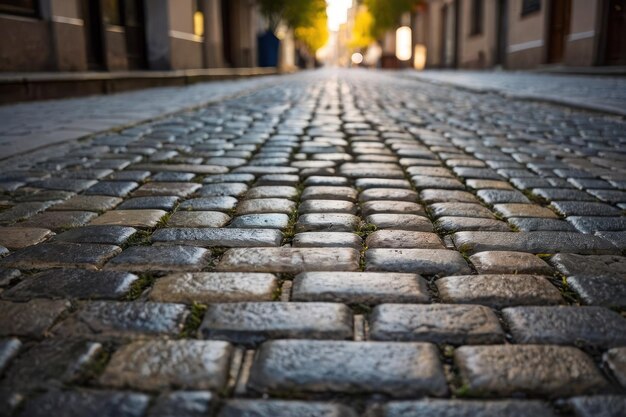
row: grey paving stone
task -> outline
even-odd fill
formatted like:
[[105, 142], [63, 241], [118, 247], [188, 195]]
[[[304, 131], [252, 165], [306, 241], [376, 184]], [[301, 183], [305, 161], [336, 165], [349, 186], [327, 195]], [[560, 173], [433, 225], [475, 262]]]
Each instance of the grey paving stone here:
[[436, 188], [440, 189], [457, 190], [465, 190], [464, 184], [458, 180], [454, 178], [448, 178], [431, 176], [419, 175], [415, 175], [411, 177], [411, 180], [417, 190], [431, 189]]
[[84, 338], [109, 340], [113, 338], [139, 338], [149, 336], [165, 335], [174, 336], [179, 335], [188, 312], [185, 305], [148, 302], [137, 303], [133, 302], [101, 301], [87, 302], [77, 311], [52, 329], [53, 333], [61, 337], [73, 337], [80, 336]]
[[12, 359], [16, 356], [22, 346], [22, 344], [19, 339], [15, 338], [7, 338], [5, 339], [0, 339], [0, 372], [3, 372], [10, 363]]
[[256, 184], [259, 185], [282, 185], [295, 186], [300, 180], [299, 175], [279, 174], [268, 174], [260, 177]]
[[176, 182], [191, 181], [195, 176], [195, 174], [186, 172], [160, 172], [151, 177], [151, 181], [166, 182]]
[[228, 377], [228, 370], [232, 352], [232, 346], [226, 342], [216, 341], [178, 340], [155, 340], [153, 341], [139, 341], [123, 346], [114, 353], [99, 381], [103, 385], [118, 388], [124, 388], [129, 387], [142, 390], [188, 389], [201, 390], [220, 390], [224, 388]]
[[0, 212], [0, 224], [5, 225], [12, 224], [20, 220], [26, 219], [58, 203], [60, 201], [47, 201], [43, 202], [28, 202], [16, 204], [10, 208]]
[[115, 172], [106, 178], [110, 180], [121, 181], [128, 181], [141, 182], [148, 178], [151, 174], [151, 171], [139, 170], [125, 170], [121, 171]]
[[86, 299], [119, 299], [127, 294], [138, 277], [132, 274], [123, 272], [97, 271], [87, 271], [76, 269], [62, 269], [45, 271], [25, 279], [2, 294], [3, 298], [26, 301], [35, 298], [56, 298], [65, 299], [69, 298]]
[[476, 270], [479, 274], [527, 274], [552, 275], [554, 270], [544, 261], [538, 257], [528, 253], [507, 251], [487, 251], [481, 252], [471, 256], [469, 260], [474, 266]]
[[228, 172], [228, 168], [226, 167], [214, 165], [205, 165], [183, 164], [147, 164], [136, 164], [132, 167], [136, 169], [154, 172], [187, 172], [204, 175], [211, 174], [224, 174]]
[[371, 249], [366, 252], [366, 271], [373, 271], [403, 272], [412, 273], [416, 273], [424, 275], [452, 275], [460, 273], [469, 273], [470, 269], [460, 253], [455, 251], [439, 249]]
[[458, 217], [440, 217], [436, 222], [436, 227], [447, 233], [454, 233], [458, 231], [496, 231], [503, 232], [510, 231], [510, 227], [506, 223], [499, 220], [484, 218]]
[[49, 178], [43, 180], [31, 182], [28, 186], [39, 188], [54, 190], [71, 191], [76, 192], [80, 192], [87, 189], [92, 186], [99, 182], [94, 180], [74, 179], [53, 178]]
[[77, 243], [94, 243], [116, 245], [120, 246], [126, 242], [138, 231], [132, 227], [118, 226], [85, 226], [75, 228], [62, 233], [53, 237], [53, 241]]
[[555, 210], [565, 216], [620, 216], [620, 210], [614, 207], [604, 203], [592, 202], [564, 201], [559, 201], [551, 203]]
[[613, 245], [622, 250], [626, 250], [626, 231], [603, 231], [601, 232], [596, 232], [595, 235], [606, 240], [610, 241]]
[[559, 306], [555, 307], [520, 307], [503, 309], [503, 316], [507, 323], [516, 343], [525, 344], [542, 344], [581, 345], [604, 348], [626, 345], [626, 320], [613, 311], [600, 307], [574, 307]]
[[227, 401], [217, 417], [293, 417], [297, 416], [318, 417], [357, 417], [355, 411], [342, 404], [305, 401], [263, 400], [255, 400], [236, 399]]
[[301, 233], [297, 233], [292, 240], [292, 247], [309, 247], [313, 248], [322, 247], [346, 247], [353, 248], [361, 251], [363, 243], [361, 237], [354, 233], [346, 232], [305, 232]]
[[203, 179], [203, 183], [212, 184], [212, 183], [233, 182], [239, 182], [248, 184], [254, 181], [255, 177], [253, 174], [239, 173], [231, 173], [229, 174], [215, 175], [211, 175], [207, 176]]
[[496, 217], [487, 208], [479, 204], [471, 203], [449, 203], [437, 203], [427, 206], [434, 218], [447, 217], [461, 217], [494, 219]]
[[527, 197], [519, 191], [507, 190], [502, 190], [482, 189], [477, 192], [477, 196], [482, 200], [491, 205], [495, 204], [506, 203], [530, 203]]
[[472, 254], [484, 251], [513, 251], [526, 252], [538, 254], [545, 253], [571, 252], [581, 254], [610, 254], [620, 251], [609, 242], [598, 237], [569, 232], [560, 232], [544, 231], [516, 233], [512, 232], [473, 232], [458, 232], [453, 237], [455, 245], [460, 251]]
[[89, 369], [93, 364], [103, 354], [103, 348], [100, 344], [89, 341], [70, 339], [47, 339], [25, 351], [13, 360], [3, 381], [2, 388], [9, 388], [14, 392], [24, 395], [36, 390], [40, 390], [52, 387], [58, 387], [64, 384], [75, 384], [85, 377]]
[[359, 217], [351, 214], [339, 213], [313, 213], [300, 215], [295, 226], [297, 232], [319, 231], [332, 232], [353, 232], [359, 227], [360, 221]]
[[127, 196], [130, 192], [139, 186], [139, 184], [135, 182], [129, 181], [101, 181], [86, 189], [84, 192], [85, 195], [100, 195], [118, 197], [123, 197]]
[[179, 200], [179, 197], [173, 196], [157, 196], [153, 197], [147, 196], [149, 197], [135, 197], [128, 199], [118, 206], [118, 209], [123, 210], [158, 209], [168, 211], [174, 208]]
[[427, 305], [383, 304], [374, 308], [370, 316], [370, 338], [374, 340], [403, 341], [417, 341], [460, 345], [465, 344], [479, 344], [502, 343], [504, 339], [504, 333], [500, 326], [498, 318], [491, 309], [483, 306], [461, 305], [447, 305], [443, 304]]
[[626, 414], [626, 396], [614, 395], [597, 395], [593, 396], [583, 396], [571, 398], [566, 401], [573, 410], [574, 410], [576, 417], [595, 417], [599, 416], [606, 417], [619, 417]]
[[478, 203], [478, 199], [472, 194], [466, 191], [431, 189], [425, 189], [420, 192], [420, 200], [428, 204], [439, 203], [448, 203], [452, 202], [463, 203]]
[[254, 301], [271, 301], [279, 287], [277, 278], [273, 274], [261, 273], [236, 273], [222, 272], [220, 273], [181, 273], [171, 274], [157, 280], [150, 292], [149, 298], [154, 301], [161, 302], [169, 302], [190, 304], [195, 302], [204, 303]]
[[90, 225], [115, 225], [142, 228], [151, 228], [156, 227], [161, 218], [167, 214], [166, 211], [154, 209], [145, 209], [143, 210], [115, 210], [106, 212], [90, 222]]
[[479, 190], [483, 189], [500, 190], [515, 190], [509, 183], [505, 181], [493, 180], [469, 179], [466, 181], [466, 185], [471, 188]]
[[425, 232], [433, 232], [433, 225], [427, 217], [413, 214], [387, 214], [381, 213], [379, 214], [373, 214], [366, 217], [366, 222], [375, 226], [379, 229], [400, 230], [409, 230]]
[[520, 275], [473, 275], [446, 277], [435, 282], [442, 302], [451, 303], [481, 304], [497, 308], [519, 305], [550, 305], [564, 303], [560, 293], [545, 277], [539, 276], [518, 274]]
[[272, 229], [278, 229], [283, 230], [288, 227], [289, 219], [288, 215], [281, 213], [263, 213], [261, 214], [247, 214], [234, 217], [230, 225], [234, 228], [249, 228]]
[[182, 210], [207, 211], [228, 211], [234, 209], [237, 204], [237, 199], [229, 196], [223, 196], [221, 197], [217, 196], [213, 197], [195, 198], [182, 202], [179, 207]]
[[565, 219], [572, 224], [577, 230], [583, 233], [588, 233], [592, 234], [597, 231], [622, 231], [626, 230], [626, 217], [605, 217], [583, 216], [570, 216]]
[[152, 234], [152, 242], [173, 244], [192, 245], [204, 247], [268, 247], [279, 246], [283, 238], [283, 234], [279, 230], [265, 229], [207, 228], [165, 228], [157, 230]]
[[353, 319], [351, 310], [343, 304], [331, 303], [315, 303], [248, 302], [244, 303], [209, 304], [198, 333], [205, 339], [225, 340], [239, 344], [257, 344], [269, 339], [348, 339], [352, 338]]
[[532, 190], [532, 193], [549, 201], [557, 201], [561, 200], [570, 201], [595, 201], [595, 198], [589, 194], [583, 191], [571, 189], [553, 188], [536, 188]]
[[429, 297], [426, 282], [423, 278], [416, 274], [355, 272], [305, 272], [296, 276], [293, 282], [292, 297], [293, 301], [316, 301], [339, 302], [359, 304], [375, 304], [388, 302], [405, 303], [425, 303], [429, 301]]
[[14, 281], [18, 280], [21, 275], [21, 271], [17, 269], [11, 268], [0, 268], [0, 287], [5, 287], [11, 285]]
[[217, 266], [217, 270], [222, 271], [261, 272], [273, 272], [296, 273], [308, 271], [355, 271], [359, 269], [360, 254], [357, 250], [349, 248], [297, 248], [281, 247], [279, 248], [241, 248], [229, 249], [223, 256]]
[[360, 178], [355, 181], [355, 186], [359, 189], [366, 190], [372, 188], [399, 188], [410, 189], [411, 185], [409, 181], [402, 179], [388, 179], [366, 178]]
[[558, 218], [558, 216], [550, 209], [533, 204], [510, 203], [512, 204], [498, 204], [494, 205], [494, 210], [501, 216], [508, 219], [513, 217], [518, 218]]
[[248, 189], [247, 185], [243, 183], [237, 183], [232, 182], [228, 183], [217, 183], [209, 184], [204, 186], [198, 190], [198, 195], [203, 197], [210, 196], [230, 196], [237, 197], [242, 195], [246, 193]]
[[565, 221], [558, 219], [536, 218], [522, 218], [515, 217], [506, 219], [513, 225], [522, 232], [539, 231], [558, 231], [575, 232], [576, 230], [572, 225]]
[[301, 195], [301, 200], [343, 200], [352, 202], [356, 202], [358, 193], [355, 189], [344, 186], [309, 186], [304, 189]]
[[357, 210], [357, 206], [353, 203], [349, 201], [335, 200], [306, 200], [301, 203], [298, 208], [298, 212], [302, 214], [311, 213], [339, 213], [356, 214]]
[[448, 168], [440, 167], [414, 166], [416, 167], [411, 167], [407, 169], [407, 172], [412, 175], [421, 175], [446, 178], [454, 178], [454, 176]]
[[106, 269], [114, 270], [144, 272], [155, 271], [197, 271], [207, 266], [211, 254], [209, 250], [192, 246], [170, 245], [156, 245], [154, 246], [140, 246], [130, 247], [125, 250], [106, 264]]
[[231, 218], [227, 215], [218, 211], [176, 211], [168, 220], [168, 227], [187, 227], [191, 228], [208, 227], [216, 228], [225, 226], [229, 222]]
[[418, 197], [416, 192], [410, 189], [388, 188], [371, 188], [361, 192], [359, 196], [359, 201], [363, 202], [378, 201], [401, 201], [415, 203]]
[[112, 209], [123, 201], [121, 198], [108, 196], [94, 195], [76, 195], [54, 206], [54, 210], [71, 210], [101, 212]]
[[176, 391], [160, 395], [150, 410], [148, 417], [203, 417], [208, 415], [216, 402], [213, 394], [208, 391]]
[[603, 356], [603, 360], [606, 365], [610, 370], [622, 387], [626, 387], [626, 347], [621, 347], [608, 350]]
[[347, 178], [339, 176], [309, 176], [304, 180], [303, 184], [308, 187], [309, 186], [345, 186], [349, 185], [349, 181]]
[[407, 248], [430, 249], [445, 249], [443, 243], [436, 233], [432, 233], [411, 231], [393, 230], [381, 230], [371, 233], [366, 240], [366, 246], [369, 248]]
[[22, 249], [0, 260], [0, 266], [22, 269], [69, 268], [78, 267], [88, 269], [98, 269], [109, 259], [121, 252], [121, 248], [114, 245], [93, 244], [79, 243], [47, 243]]
[[446, 400], [427, 399], [418, 401], [393, 401], [383, 405], [382, 417], [399, 417], [418, 416], [441, 417], [492, 417], [496, 416], [501, 417], [534, 416], [539, 417], [556, 417], [548, 403], [536, 400], [494, 400], [488, 401], [457, 399], [453, 400]]
[[45, 417], [50, 416], [50, 412], [54, 409], [54, 415], [60, 417], [78, 417], [90, 415], [97, 415], [103, 417], [142, 417], [149, 404], [151, 397], [139, 393], [114, 391], [78, 390], [68, 391], [52, 390], [26, 402], [24, 409], [19, 415], [23, 417]]
[[392, 201], [369, 201], [361, 204], [361, 211], [363, 216], [368, 216], [376, 214], [411, 214], [415, 215], [426, 216], [426, 212], [422, 206], [414, 202]]
[[0, 227], [0, 245], [12, 250], [17, 250], [40, 243], [48, 239], [55, 234], [51, 231], [45, 228], [29, 227]]
[[608, 385], [604, 377], [599, 372], [591, 358], [578, 349], [566, 346], [506, 345], [494, 346], [464, 346], [455, 350], [454, 359], [459, 369], [462, 380], [470, 396], [511, 396], [517, 394], [548, 397], [569, 396], [605, 391]]
[[298, 192], [295, 187], [285, 186], [258, 186], [250, 189], [246, 194], [246, 199], [267, 198], [280, 198], [293, 199], [297, 196]]
[[14, 226], [18, 227], [37, 228], [50, 229], [57, 232], [76, 227], [81, 226], [85, 224], [97, 216], [97, 214], [89, 211], [48, 211], [34, 215], [23, 222], [18, 223]]
[[254, 199], [241, 201], [237, 208], [236, 213], [240, 215], [260, 213], [281, 213], [289, 215], [296, 209], [296, 203], [290, 200], [281, 198], [264, 198], [262, 199]]
[[423, 343], [360, 342], [337, 341], [282, 340], [267, 342], [262, 345], [253, 364], [248, 387], [258, 392], [279, 394], [286, 391], [293, 392], [382, 393], [392, 396], [415, 396], [420, 395], [445, 396], [448, 392], [442, 367], [434, 345]]

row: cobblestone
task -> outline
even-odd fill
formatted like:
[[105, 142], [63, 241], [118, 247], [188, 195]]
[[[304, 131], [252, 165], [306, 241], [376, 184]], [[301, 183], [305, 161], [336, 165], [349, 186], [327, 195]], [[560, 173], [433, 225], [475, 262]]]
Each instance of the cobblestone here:
[[293, 341], [283, 340], [268, 342], [262, 345], [251, 371], [249, 386], [256, 391], [279, 394], [289, 391], [294, 392], [384, 393], [393, 396], [426, 395], [443, 396], [448, 392], [443, 372], [436, 350], [432, 344], [412, 343], [397, 344], [385, 342], [304, 341], [299, 340]]
[[269, 339], [299, 339], [303, 338], [312, 339], [348, 339], [352, 337], [353, 320], [351, 311], [345, 305], [334, 303], [251, 303], [212, 304], [208, 308], [199, 331], [203, 338], [210, 339], [226, 340], [234, 343], [257, 344]]
[[418, 341], [425, 342], [453, 344], [457, 345], [468, 344], [502, 343], [504, 339], [504, 334], [501, 328], [497, 317], [489, 308], [482, 306], [446, 305], [445, 304], [429, 305], [417, 305], [383, 304], [373, 309], [370, 319], [370, 337], [374, 340]]
[[569, 396], [602, 392], [608, 388], [608, 384], [595, 365], [590, 357], [574, 347], [526, 345], [522, 346], [510, 345], [499, 345], [495, 346], [464, 346], [457, 349], [454, 356], [464, 383], [470, 396], [510, 396], [516, 394], [554, 396]]
[[173, 388], [204, 390], [210, 389], [219, 390], [224, 388], [227, 380], [229, 363], [232, 353], [232, 348], [228, 343], [219, 341], [178, 340], [174, 341], [160, 340], [156, 341], [137, 341], [122, 347], [114, 353], [99, 381], [102, 385], [117, 388], [124, 388], [129, 387], [142, 390], [155, 390]]
[[[0, 109], [0, 152], [51, 143], [68, 120], [79, 120], [83, 132], [99, 132], [93, 121], [116, 129], [0, 161], [0, 415], [199, 416], [356, 416], [368, 411], [377, 417], [416, 415], [623, 415], [625, 279], [623, 251], [626, 247], [623, 119], [541, 103], [511, 99], [491, 92], [480, 94], [417, 80], [408, 72], [310, 71], [259, 81], [226, 82], [73, 100], [26, 104]], [[588, 90], [585, 97], [612, 100], [620, 89]], [[493, 80], [506, 78], [510, 89], [530, 74], [488, 74]], [[195, 108], [226, 90], [241, 94]], [[228, 339], [234, 344], [201, 340], [206, 337]], [[607, 82], [587, 79], [580, 86]], [[544, 83], [536, 91], [556, 91]]]
[[444, 302], [453, 303], [483, 304], [497, 308], [516, 305], [557, 304], [563, 303], [562, 297], [557, 289], [544, 277], [532, 275], [523, 275], [476, 275], [458, 276], [442, 278], [436, 282], [440, 297]]

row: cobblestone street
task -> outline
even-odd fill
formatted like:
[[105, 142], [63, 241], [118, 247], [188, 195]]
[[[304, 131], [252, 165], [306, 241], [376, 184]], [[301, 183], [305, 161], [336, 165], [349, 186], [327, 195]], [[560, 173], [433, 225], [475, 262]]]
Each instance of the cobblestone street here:
[[[147, 121], [91, 136], [0, 161], [0, 416], [196, 417], [389, 417], [534, 416], [618, 417], [626, 415], [626, 124], [619, 116], [452, 87], [399, 73], [357, 70], [323, 70], [230, 83], [215, 91], [211, 84], [196, 86], [190, 106], [184, 106], [185, 88], [94, 98], [105, 111], [122, 106]], [[158, 109], [195, 106], [206, 105], [157, 118]], [[9, 123], [11, 107], [0, 108], [2, 124]], [[11, 128], [24, 132], [25, 111]], [[79, 101], [83, 113], [98, 116], [97, 110]], [[80, 120], [65, 101], [68, 120]]]

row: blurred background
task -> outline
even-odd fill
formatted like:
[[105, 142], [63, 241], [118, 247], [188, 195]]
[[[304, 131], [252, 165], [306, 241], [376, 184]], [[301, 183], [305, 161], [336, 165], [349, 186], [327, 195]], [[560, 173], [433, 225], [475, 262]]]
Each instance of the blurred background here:
[[0, 0], [0, 71], [4, 73], [47, 72], [76, 72], [163, 71], [244, 68], [277, 68], [283, 71], [320, 66], [362, 66], [384, 68], [530, 69], [548, 66], [579, 67], [626, 66], [626, 0]]

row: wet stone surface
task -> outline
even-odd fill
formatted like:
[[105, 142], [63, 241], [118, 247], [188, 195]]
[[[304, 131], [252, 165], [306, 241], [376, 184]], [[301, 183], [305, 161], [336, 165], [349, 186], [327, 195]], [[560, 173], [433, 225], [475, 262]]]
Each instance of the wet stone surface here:
[[[626, 272], [626, 156], [624, 119], [490, 92], [484, 94], [419, 80], [435, 74], [352, 69], [315, 71], [64, 100], [0, 106], [0, 155], [35, 139], [46, 148], [0, 160], [0, 416], [243, 417], [555, 416], [624, 416]], [[534, 91], [565, 95], [584, 86], [583, 101], [613, 102], [626, 86], [618, 77], [592, 77], [499, 72], [482, 74], [459, 71], [438, 76], [491, 82], [505, 77], [508, 90], [532, 78]], [[57, 145], [47, 141], [69, 125], [83, 132], [113, 129]]]

